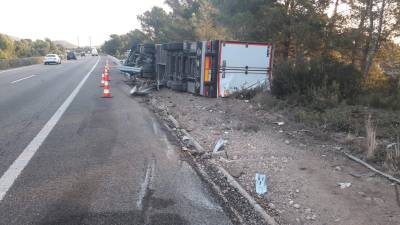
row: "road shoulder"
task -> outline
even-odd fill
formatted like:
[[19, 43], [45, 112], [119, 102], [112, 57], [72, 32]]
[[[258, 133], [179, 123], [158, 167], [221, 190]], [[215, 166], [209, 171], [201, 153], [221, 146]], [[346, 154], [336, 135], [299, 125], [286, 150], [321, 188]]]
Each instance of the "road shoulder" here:
[[[371, 173], [361, 166], [348, 160], [338, 149], [337, 143], [326, 140], [318, 140], [314, 138], [304, 130], [294, 130], [287, 126], [274, 124], [282, 118], [260, 110], [251, 102], [234, 99], [211, 99], [195, 96], [185, 93], [178, 93], [168, 90], [163, 90], [152, 94], [148, 97], [147, 102], [156, 101], [157, 108], [155, 112], [162, 110], [174, 116], [181, 127], [185, 128], [206, 149], [210, 151], [221, 137], [228, 142], [224, 150], [208, 159], [204, 157], [195, 157], [204, 165], [212, 161], [229, 171], [242, 186], [281, 224], [379, 224], [396, 224], [400, 221], [399, 210], [395, 198], [394, 186], [386, 180]], [[256, 173], [266, 174], [268, 178], [268, 193], [260, 198], [255, 192], [255, 184], [254, 177]], [[351, 183], [351, 187], [340, 189], [338, 183]]]

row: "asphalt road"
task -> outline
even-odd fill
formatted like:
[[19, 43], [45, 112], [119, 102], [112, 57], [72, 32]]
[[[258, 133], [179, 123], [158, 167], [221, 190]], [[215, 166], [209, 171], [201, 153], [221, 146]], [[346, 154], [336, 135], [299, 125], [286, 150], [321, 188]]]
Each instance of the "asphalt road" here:
[[111, 57], [88, 57], [75, 61], [65, 61], [60, 65], [38, 65], [7, 71], [0, 71], [0, 225], [24, 225], [28, 224], [51, 225], [105, 224], [110, 225], [136, 224], [173, 225], [187, 224], [222, 225], [231, 223], [222, 208], [188, 163], [179, 155], [175, 145], [169, 140], [167, 134], [149, 111], [128, 95], [123, 76], [112, 67], [111, 72], [111, 90], [113, 97], [108, 99], [101, 98], [102, 90], [99, 86], [101, 72], [107, 59], [113, 65]]

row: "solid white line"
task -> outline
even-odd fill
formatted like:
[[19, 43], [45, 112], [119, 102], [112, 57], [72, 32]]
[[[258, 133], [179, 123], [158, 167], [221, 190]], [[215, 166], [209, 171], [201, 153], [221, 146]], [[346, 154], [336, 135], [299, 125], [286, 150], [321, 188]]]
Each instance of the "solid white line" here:
[[45, 125], [18, 157], [3, 175], [0, 179], [0, 203], [8, 191], [26, 166], [55, 126], [74, 99], [88, 78], [100, 61], [100, 57], [99, 56], [96, 63], [81, 81], [64, 102]]
[[11, 82], [11, 84], [13, 84], [24, 80], [27, 79], [37, 76], [38, 75], [32, 75], [30, 76], [16, 80]]

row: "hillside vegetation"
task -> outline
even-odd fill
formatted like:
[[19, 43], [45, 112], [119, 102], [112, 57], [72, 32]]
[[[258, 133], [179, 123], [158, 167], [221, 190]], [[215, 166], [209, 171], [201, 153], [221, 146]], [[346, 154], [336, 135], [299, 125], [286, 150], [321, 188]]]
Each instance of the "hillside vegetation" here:
[[64, 53], [64, 46], [55, 43], [49, 39], [41, 40], [37, 40], [33, 41], [29, 39], [14, 39], [9, 36], [0, 33], [0, 60], [23, 58], [31, 57], [44, 56], [49, 53], [61, 54]]
[[49, 39], [33, 41], [29, 39], [20, 39], [6, 35], [0, 33], [0, 70], [17, 67], [24, 66], [41, 63], [42, 61], [42, 57], [49, 53], [53, 53], [61, 55], [63, 54], [65, 50], [63, 46], [54, 42]]

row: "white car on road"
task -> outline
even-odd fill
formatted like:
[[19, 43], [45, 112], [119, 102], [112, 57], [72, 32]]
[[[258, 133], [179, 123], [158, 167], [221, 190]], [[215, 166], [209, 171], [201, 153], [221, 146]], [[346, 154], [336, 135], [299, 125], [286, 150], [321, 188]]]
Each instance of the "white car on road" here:
[[56, 54], [47, 54], [44, 58], [44, 63], [45, 65], [53, 63], [54, 64], [61, 64], [61, 58]]

